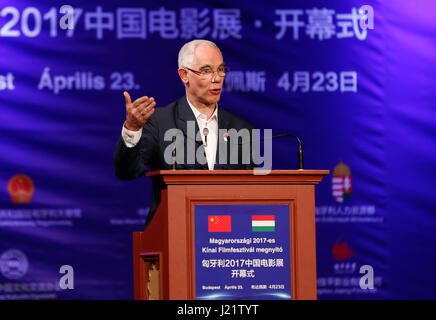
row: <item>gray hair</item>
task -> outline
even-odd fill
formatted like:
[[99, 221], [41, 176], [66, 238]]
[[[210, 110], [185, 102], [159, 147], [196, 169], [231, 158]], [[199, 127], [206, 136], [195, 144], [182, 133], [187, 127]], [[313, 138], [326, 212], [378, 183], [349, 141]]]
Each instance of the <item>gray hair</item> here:
[[185, 43], [182, 47], [179, 52], [178, 57], [178, 66], [179, 68], [184, 67], [191, 67], [194, 63], [194, 52], [197, 46], [213, 46], [219, 49], [217, 45], [213, 42], [208, 40], [198, 39]]

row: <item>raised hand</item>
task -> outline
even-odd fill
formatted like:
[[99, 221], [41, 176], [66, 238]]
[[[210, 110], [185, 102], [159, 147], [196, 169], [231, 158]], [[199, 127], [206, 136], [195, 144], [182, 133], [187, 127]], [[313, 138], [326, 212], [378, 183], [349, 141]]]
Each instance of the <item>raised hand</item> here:
[[123, 93], [125, 98], [126, 106], [126, 118], [125, 127], [129, 130], [133, 131], [137, 131], [141, 129], [145, 124], [155, 110], [156, 103], [153, 97], [150, 98], [146, 96], [141, 97], [137, 99], [132, 103], [131, 98], [128, 92], [124, 91]]

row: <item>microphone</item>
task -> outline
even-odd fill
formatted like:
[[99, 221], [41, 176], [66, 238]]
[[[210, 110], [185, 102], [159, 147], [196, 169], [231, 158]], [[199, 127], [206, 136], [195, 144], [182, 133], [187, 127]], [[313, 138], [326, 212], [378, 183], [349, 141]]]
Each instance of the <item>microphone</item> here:
[[203, 130], [203, 134], [205, 138], [205, 147], [207, 147], [207, 136], [209, 133], [209, 131], [207, 127], [206, 126]]
[[228, 136], [229, 136], [228, 132], [224, 132], [222, 136], [223, 136], [224, 141], [227, 142], [228, 140]]
[[[303, 155], [302, 144], [300, 140], [297, 135], [289, 133], [284, 133], [286, 134], [275, 135], [277, 136], [272, 136], [271, 139], [286, 137], [291, 136], [297, 139], [298, 145], [298, 170], [304, 170]], [[264, 139], [261, 139], [261, 141], [264, 141]]]
[[[297, 135], [289, 133], [284, 133], [286, 134], [275, 135], [277, 136], [272, 136], [270, 139], [272, 140], [278, 138], [286, 137], [291, 136], [297, 139], [298, 145], [298, 170], [304, 170], [303, 154], [302, 145], [301, 141]], [[227, 142], [229, 137], [228, 132], [227, 134], [223, 134], [223, 139]], [[259, 141], [263, 141], [268, 140], [263, 138], [261, 139], [257, 140]]]
[[175, 144], [176, 137], [174, 136], [173, 135], [172, 142], [174, 145], [174, 147], [172, 151], [172, 159], [173, 161], [172, 166], [172, 170], [176, 170], [176, 142]]

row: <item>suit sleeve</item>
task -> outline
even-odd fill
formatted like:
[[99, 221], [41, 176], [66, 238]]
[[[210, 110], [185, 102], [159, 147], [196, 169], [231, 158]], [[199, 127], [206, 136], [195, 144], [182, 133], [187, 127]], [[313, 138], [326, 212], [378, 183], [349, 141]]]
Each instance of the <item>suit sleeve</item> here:
[[158, 143], [158, 129], [154, 115], [149, 118], [147, 122], [143, 128], [141, 137], [138, 143], [132, 148], [127, 147], [121, 135], [119, 138], [114, 155], [114, 163], [115, 175], [122, 180], [132, 180], [141, 176], [147, 172], [147, 168], [151, 163], [153, 159], [153, 155], [157, 155]]

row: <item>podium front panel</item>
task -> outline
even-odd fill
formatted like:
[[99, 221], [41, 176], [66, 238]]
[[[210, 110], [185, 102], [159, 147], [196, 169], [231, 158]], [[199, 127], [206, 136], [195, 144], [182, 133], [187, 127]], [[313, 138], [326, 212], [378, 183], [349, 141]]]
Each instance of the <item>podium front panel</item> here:
[[[193, 171], [164, 171], [154, 172], [149, 175], [162, 175], [167, 188], [162, 190], [162, 199], [155, 216], [145, 232], [134, 233], [134, 269], [135, 299], [140, 299], [157, 297], [174, 300], [189, 299], [316, 299], [316, 265], [315, 202], [314, 187], [328, 171], [274, 171], [268, 176], [257, 176], [245, 171], [222, 170], [211, 173], [201, 170]], [[147, 269], [148, 273], [144, 275], [144, 256], [159, 255], [159, 261]], [[237, 245], [229, 243], [229, 239], [251, 239]], [[243, 255], [228, 251], [232, 248], [246, 248]], [[159, 291], [153, 295], [154, 284], [159, 284]]]

